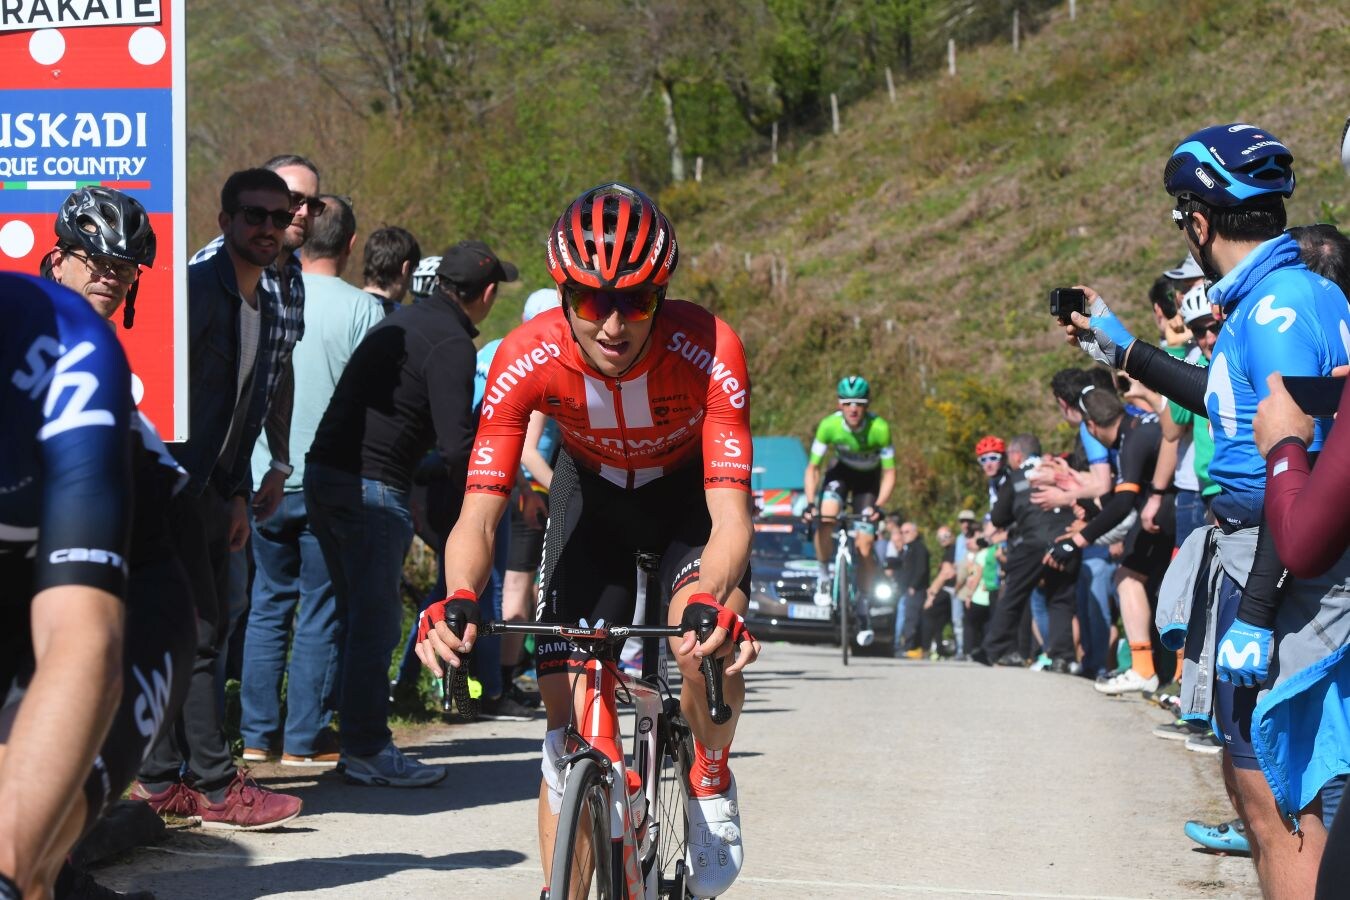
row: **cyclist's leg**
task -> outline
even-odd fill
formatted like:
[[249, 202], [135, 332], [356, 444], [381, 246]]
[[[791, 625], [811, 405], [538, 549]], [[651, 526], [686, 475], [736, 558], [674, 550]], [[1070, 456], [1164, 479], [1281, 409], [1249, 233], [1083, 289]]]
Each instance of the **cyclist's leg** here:
[[[854, 540], [857, 553], [858, 588], [861, 596], [869, 596], [876, 568], [874, 553], [876, 530], [875, 524], [868, 522], [858, 522], [854, 530]], [[877, 499], [876, 486], [870, 483], [852, 491], [851, 507], [855, 514], [859, 514], [868, 509], [874, 508]]]
[[836, 469], [832, 468], [826, 473], [819, 505], [819, 517], [814, 536], [817, 559], [821, 564], [822, 568], [833, 559], [834, 530], [837, 523], [837, 517], [841, 511], [847, 495], [847, 490], [840, 479], [836, 477]]

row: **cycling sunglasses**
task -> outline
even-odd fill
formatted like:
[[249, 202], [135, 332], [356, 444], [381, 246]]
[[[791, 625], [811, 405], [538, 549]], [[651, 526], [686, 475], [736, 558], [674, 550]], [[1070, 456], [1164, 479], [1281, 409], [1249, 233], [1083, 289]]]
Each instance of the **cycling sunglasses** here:
[[581, 319], [594, 322], [604, 321], [616, 310], [625, 322], [643, 321], [651, 317], [664, 295], [664, 288], [647, 288], [634, 291], [619, 291], [591, 288], [569, 288], [564, 291], [570, 309]]
[[290, 209], [270, 210], [262, 207], [247, 205], [242, 205], [237, 208], [236, 213], [242, 215], [247, 224], [254, 227], [262, 225], [264, 221], [270, 219], [272, 226], [279, 230], [289, 227], [293, 219], [293, 213]]
[[299, 192], [291, 191], [289, 195], [290, 208], [292, 212], [298, 211], [302, 205], [307, 206], [309, 214], [316, 218], [322, 215], [327, 207], [326, 202], [317, 196], [307, 196]]
[[865, 408], [868, 405], [869, 401], [864, 399], [848, 399], [840, 398], [838, 401], [841, 406], [860, 406]]

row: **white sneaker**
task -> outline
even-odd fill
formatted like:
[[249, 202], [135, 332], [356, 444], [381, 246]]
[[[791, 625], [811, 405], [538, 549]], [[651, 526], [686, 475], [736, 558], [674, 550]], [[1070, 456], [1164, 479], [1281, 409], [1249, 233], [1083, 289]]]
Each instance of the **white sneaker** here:
[[735, 778], [732, 774], [730, 784], [724, 793], [702, 798], [689, 795], [687, 848], [685, 861], [688, 872], [687, 888], [695, 898], [708, 898], [723, 894], [734, 882], [743, 866], [743, 847]]
[[1106, 680], [1097, 681], [1094, 686], [1097, 691], [1109, 695], [1118, 695], [1141, 691], [1146, 692], [1156, 691], [1159, 685], [1159, 680], [1156, 674], [1146, 679], [1134, 669], [1128, 669], [1123, 672]]
[[856, 641], [859, 647], [868, 647], [873, 644], [875, 636], [873, 630], [869, 629], [860, 629], [856, 636]]
[[378, 786], [414, 787], [431, 786], [441, 781], [448, 774], [445, 766], [423, 764], [403, 754], [391, 741], [378, 754], [362, 757], [344, 753], [338, 767], [348, 780], [362, 784]]

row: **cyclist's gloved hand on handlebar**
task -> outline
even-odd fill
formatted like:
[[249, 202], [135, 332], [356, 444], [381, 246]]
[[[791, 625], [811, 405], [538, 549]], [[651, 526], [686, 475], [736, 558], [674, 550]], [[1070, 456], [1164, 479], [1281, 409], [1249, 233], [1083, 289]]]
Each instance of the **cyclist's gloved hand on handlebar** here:
[[859, 517], [864, 521], [870, 523], [876, 523], [882, 518], [882, 514], [880, 510], [874, 507], [870, 506], [865, 508], [860, 512]]
[[[481, 619], [476, 593], [466, 589], [458, 589], [444, 600], [433, 602], [421, 614], [418, 621], [415, 649], [419, 659], [439, 677], [442, 673], [439, 660], [446, 660], [456, 668], [461, 665], [460, 654], [466, 654], [472, 650]], [[462, 633], [456, 636], [456, 628]]]
[[[725, 674], [736, 674], [757, 657], [760, 646], [750, 633], [742, 617], [718, 601], [711, 593], [695, 593], [689, 599], [682, 618], [683, 623], [693, 630], [686, 633], [677, 653], [683, 656], [691, 654], [700, 659], [707, 655], [727, 655], [735, 648], [737, 658], [725, 670]], [[701, 622], [713, 623], [713, 631], [706, 640], [698, 642], [696, 632]]]
[[818, 513], [817, 506], [813, 503], [806, 506], [802, 513], [802, 517], [803, 521], [810, 523], [814, 521]]

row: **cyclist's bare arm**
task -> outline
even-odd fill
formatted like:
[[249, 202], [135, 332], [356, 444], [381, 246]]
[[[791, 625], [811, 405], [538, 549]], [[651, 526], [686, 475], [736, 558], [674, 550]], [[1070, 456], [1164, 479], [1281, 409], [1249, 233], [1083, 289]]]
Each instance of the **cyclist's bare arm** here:
[[551, 489], [552, 468], [539, 452], [538, 444], [547, 421], [545, 414], [537, 410], [531, 413], [521, 457], [521, 463], [535, 481], [546, 490]]
[[[737, 588], [749, 561], [749, 551], [753, 533], [749, 503], [745, 491], [723, 488], [705, 490], [706, 501], [713, 526], [700, 560], [699, 580], [694, 591], [708, 593], [738, 614], [745, 613], [747, 599]], [[694, 652], [697, 657], [716, 653], [727, 638], [727, 629], [717, 628], [706, 642], [696, 645], [693, 633], [686, 634], [678, 650], [682, 657]], [[741, 644], [734, 662], [727, 667], [726, 674], [735, 674], [753, 661], [759, 652], [752, 640]], [[679, 610], [672, 609], [672, 623], [678, 621]]]
[[878, 511], [886, 508], [893, 492], [896, 481], [896, 474], [894, 468], [882, 468], [880, 482], [877, 498], [875, 504]]
[[812, 504], [816, 502], [818, 492], [821, 470], [819, 464], [808, 462], [803, 478], [804, 494], [808, 504]]
[[[460, 515], [448, 538], [445, 550], [447, 595], [457, 590], [466, 588], [480, 595], [490, 576], [495, 532], [508, 501], [506, 497], [491, 492], [473, 492], [466, 495]], [[415, 650], [419, 659], [438, 677], [444, 674], [439, 661], [444, 660], [456, 667], [460, 666], [459, 652], [471, 651], [478, 629], [471, 623], [462, 639], [457, 638], [446, 624], [441, 621], [430, 631], [426, 640], [416, 643]]]
[[31, 602], [31, 628], [36, 670], [13, 721], [0, 722], [0, 819], [0, 870], [26, 890], [53, 874], [30, 869], [57, 845], [69, 847], [85, 820], [82, 786], [113, 720], [122, 692], [123, 603], [115, 594], [84, 585], [61, 585], [42, 590]]

